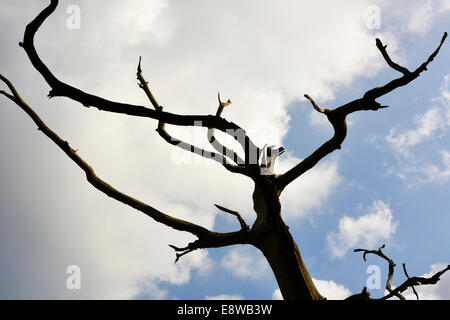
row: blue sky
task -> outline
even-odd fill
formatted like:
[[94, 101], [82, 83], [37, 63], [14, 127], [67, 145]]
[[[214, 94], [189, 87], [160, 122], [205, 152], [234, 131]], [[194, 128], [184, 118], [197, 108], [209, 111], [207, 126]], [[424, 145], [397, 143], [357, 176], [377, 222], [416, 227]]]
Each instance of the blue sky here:
[[[279, 1], [191, 1], [188, 6], [182, 1], [157, 0], [149, 1], [94, 3], [87, 1], [63, 1], [39, 32], [36, 40], [38, 52], [55, 74], [68, 83], [111, 99], [136, 103], [147, 103], [134, 78], [138, 56], [143, 56], [143, 72], [163, 107], [174, 113], [215, 113], [217, 91], [234, 102], [223, 115], [246, 129], [261, 147], [264, 143], [283, 145], [287, 151], [280, 159], [277, 171], [283, 172], [318, 148], [333, 133], [328, 122], [316, 113], [302, 94], [308, 93], [321, 105], [331, 109], [361, 96], [368, 89], [384, 84], [400, 75], [385, 64], [374, 42], [379, 36], [396, 62], [415, 70], [437, 46], [444, 32], [450, 30], [448, 1], [347, 1], [339, 5], [334, 1], [303, 2]], [[185, 245], [194, 238], [160, 225], [100, 194], [86, 182], [83, 173], [38, 131], [17, 107], [3, 99], [0, 104], [1, 138], [0, 251], [0, 298], [125, 299], [203, 299], [207, 298], [270, 299], [279, 297], [276, 282], [263, 256], [252, 247], [242, 246], [195, 252], [174, 263], [174, 254], [167, 244]], [[381, 267], [381, 288], [371, 290], [374, 297], [382, 296], [387, 265], [375, 256], [364, 262], [360, 254], [351, 252], [356, 247], [375, 249], [386, 243], [385, 252], [398, 264], [394, 286], [405, 280], [400, 264], [405, 262], [410, 275], [426, 275], [450, 263], [449, 237], [450, 130], [450, 46], [447, 42], [429, 69], [415, 81], [378, 100], [391, 108], [350, 115], [348, 135], [341, 149], [286, 189], [282, 197], [283, 214], [320, 292], [335, 300], [360, 291], [369, 277], [367, 266], [374, 265]], [[60, 98], [46, 99], [48, 88], [17, 45], [27, 24], [47, 2], [29, 0], [25, 10], [12, 0], [6, 0], [1, 14], [0, 27], [10, 32], [0, 34], [0, 72], [10, 78], [24, 97], [53, 129], [68, 140], [107, 182], [163, 211], [222, 232], [238, 229], [237, 221], [215, 210], [215, 203], [240, 211], [250, 225], [254, 218], [251, 200], [252, 184], [249, 180], [227, 173], [221, 167], [175, 150], [155, 134], [156, 122], [103, 113]], [[437, 286], [419, 289], [422, 298], [450, 299], [450, 278], [447, 274]], [[82, 271], [82, 290], [66, 289], [66, 267], [75, 263]], [[206, 145], [206, 132], [170, 127], [172, 134]], [[80, 28], [68, 25], [75, 8], [80, 11]]]

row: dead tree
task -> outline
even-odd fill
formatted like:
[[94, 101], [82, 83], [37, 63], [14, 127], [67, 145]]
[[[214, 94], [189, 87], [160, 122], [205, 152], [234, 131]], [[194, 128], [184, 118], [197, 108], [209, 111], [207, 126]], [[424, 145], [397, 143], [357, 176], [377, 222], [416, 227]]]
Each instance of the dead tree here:
[[[279, 197], [286, 187], [316, 165], [322, 159], [342, 146], [347, 134], [346, 118], [349, 114], [360, 111], [374, 111], [387, 107], [380, 104], [377, 99], [392, 91], [413, 81], [424, 71], [437, 55], [447, 36], [445, 32], [439, 45], [426, 61], [413, 71], [399, 65], [392, 60], [380, 40], [376, 39], [376, 46], [389, 66], [402, 75], [385, 84], [367, 91], [361, 97], [333, 109], [321, 108], [310, 96], [305, 95], [316, 111], [326, 116], [334, 131], [334, 135], [317, 149], [295, 166], [283, 174], [277, 175], [270, 170], [276, 158], [285, 149], [261, 148], [257, 146], [240, 126], [221, 117], [223, 110], [232, 101], [222, 102], [219, 95], [219, 104], [215, 115], [182, 115], [165, 111], [153, 94], [143, 76], [140, 58], [137, 68], [137, 78], [140, 86], [148, 97], [152, 107], [116, 102], [85, 92], [58, 79], [40, 58], [34, 46], [34, 36], [45, 20], [53, 13], [58, 4], [58, 0], [51, 0], [50, 4], [37, 15], [26, 27], [23, 40], [20, 45], [25, 51], [31, 63], [51, 88], [48, 97], [65, 97], [78, 102], [85, 107], [94, 107], [102, 111], [118, 113], [130, 116], [149, 118], [158, 121], [157, 131], [160, 136], [169, 143], [217, 162], [230, 172], [246, 176], [254, 182], [253, 203], [256, 219], [250, 228], [238, 212], [216, 205], [220, 209], [237, 217], [241, 228], [234, 232], [219, 233], [160, 211], [150, 205], [123, 193], [100, 178], [86, 161], [80, 157], [67, 141], [61, 138], [45, 124], [33, 110], [21, 97], [11, 82], [1, 74], [0, 79], [8, 86], [9, 92], [1, 90], [0, 93], [24, 110], [37, 126], [39, 130], [49, 138], [74, 162], [85, 172], [88, 182], [104, 194], [145, 214], [156, 221], [179, 231], [188, 232], [198, 238], [184, 247], [170, 246], [176, 251], [176, 260], [186, 254], [198, 249], [214, 248], [242, 244], [252, 245], [260, 250], [266, 258], [275, 276], [284, 299], [299, 299], [316, 300], [324, 298], [317, 290], [302, 259], [299, 249], [282, 217]], [[207, 138], [216, 151], [211, 152], [172, 137], [165, 129], [165, 124], [181, 126], [201, 126], [207, 129]], [[221, 144], [215, 136], [215, 129], [230, 135], [239, 143], [243, 150], [244, 158], [240, 157], [237, 152]], [[266, 161], [260, 161], [261, 156], [265, 157]]]

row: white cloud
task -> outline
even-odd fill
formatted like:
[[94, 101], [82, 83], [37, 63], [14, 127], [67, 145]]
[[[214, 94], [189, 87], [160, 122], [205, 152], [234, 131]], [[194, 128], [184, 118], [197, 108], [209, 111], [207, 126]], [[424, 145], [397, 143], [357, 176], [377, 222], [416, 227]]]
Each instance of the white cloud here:
[[[450, 74], [446, 74], [448, 75], [445, 75], [442, 83], [440, 91], [441, 91], [441, 100], [444, 105], [446, 105], [450, 104]], [[447, 118], [450, 118], [448, 115], [447, 114]]]
[[446, 14], [450, 9], [449, 1], [443, 0], [426, 1], [420, 0], [413, 1], [409, 0], [397, 0], [395, 3], [388, 0], [380, 0], [379, 3], [381, 10], [381, 14], [382, 28], [391, 30], [396, 33], [405, 32], [415, 37], [419, 36], [422, 37], [441, 19], [446, 19]]
[[221, 266], [226, 269], [234, 275], [239, 278], [249, 278], [255, 280], [259, 279], [263, 277], [268, 274], [269, 270], [269, 266], [264, 256], [253, 248], [248, 246], [242, 247], [232, 248], [228, 254], [224, 256], [221, 262]]
[[222, 295], [212, 296], [207, 296], [206, 295], [205, 300], [243, 300], [243, 297], [240, 295], [220, 294]]
[[[313, 281], [320, 294], [325, 297], [329, 300], [342, 300], [350, 296], [351, 292], [344, 286], [333, 281], [329, 280], [320, 280], [313, 278]], [[272, 295], [272, 300], [282, 300], [282, 295], [280, 289], [276, 289]]]
[[444, 0], [439, 0], [438, 3], [438, 10], [440, 14], [444, 14], [450, 11], [450, 3], [448, 1]]
[[[382, 150], [384, 145], [379, 143], [383, 139], [395, 158], [395, 160], [392, 164], [387, 161], [383, 164], [388, 168], [388, 174], [393, 174], [407, 182], [409, 186], [413, 186], [419, 183], [442, 182], [446, 182], [450, 176], [450, 162], [447, 149], [437, 148], [435, 141], [444, 137], [450, 127], [450, 110], [448, 107], [450, 104], [450, 75], [447, 75], [443, 78], [440, 90], [440, 95], [431, 99], [432, 107], [424, 113], [416, 115], [413, 121], [414, 125], [410, 128], [391, 128], [389, 135], [381, 139], [375, 137], [371, 139], [371, 143], [377, 144]], [[440, 159], [440, 162], [432, 161], [425, 158], [431, 154], [435, 155], [433, 159]]]
[[276, 289], [273, 293], [272, 295], [272, 299], [275, 300], [283, 300], [282, 295], [280, 289]]
[[415, 34], [422, 36], [427, 33], [431, 26], [434, 17], [433, 13], [434, 9], [430, 1], [429, 1], [416, 8], [415, 9], [412, 14], [409, 18], [408, 25], [409, 31]]
[[[304, 217], [320, 210], [325, 203], [326, 199], [335, 191], [342, 179], [339, 174], [338, 169], [338, 162], [336, 157], [321, 163], [303, 175], [296, 181], [292, 182], [283, 192], [280, 198], [283, 208], [283, 216], [287, 218], [295, 218]], [[301, 159], [293, 157], [287, 157], [286, 159], [280, 158], [279, 171], [284, 172], [301, 162]]]
[[420, 182], [445, 182], [449, 180], [450, 176], [450, 152], [444, 150], [440, 152], [441, 157], [443, 166], [439, 166], [432, 164], [428, 164], [424, 166], [422, 170], [424, 177], [420, 179]]
[[439, 108], [432, 108], [421, 115], [417, 116], [414, 122], [416, 123], [416, 128], [407, 130], [397, 133], [395, 129], [391, 129], [390, 134], [386, 137], [386, 141], [390, 147], [394, 150], [396, 154], [407, 158], [411, 156], [410, 151], [411, 148], [431, 138], [436, 131], [440, 129], [445, 129], [447, 124], [442, 117], [442, 110]]
[[318, 280], [313, 278], [313, 281], [321, 295], [325, 297], [329, 300], [342, 300], [350, 296], [351, 294], [350, 290], [347, 289], [344, 285], [338, 284], [336, 282], [329, 280]]
[[389, 205], [380, 200], [376, 200], [367, 210], [367, 214], [361, 216], [357, 218], [353, 218], [345, 215], [340, 219], [337, 232], [331, 232], [327, 234], [327, 244], [332, 256], [336, 258], [341, 258], [346, 254], [348, 250], [358, 247], [373, 248], [381, 241], [390, 239], [395, 232], [398, 223], [393, 221], [393, 215]]
[[[139, 296], [134, 296], [133, 298], [145, 299], [150, 300], [164, 300], [169, 299], [171, 298], [167, 289], [163, 289], [159, 288], [155, 282], [156, 281], [149, 280], [151, 281], [144, 281], [138, 285], [138, 288]], [[120, 299], [120, 296], [117, 298]]]

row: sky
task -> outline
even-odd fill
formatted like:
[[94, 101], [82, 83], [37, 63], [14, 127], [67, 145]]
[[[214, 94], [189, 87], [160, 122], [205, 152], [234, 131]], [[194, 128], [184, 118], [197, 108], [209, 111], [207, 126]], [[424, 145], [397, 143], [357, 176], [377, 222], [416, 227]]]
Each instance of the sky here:
[[[217, 108], [217, 93], [233, 102], [222, 115], [244, 128], [258, 145], [282, 145], [287, 151], [279, 159], [276, 172], [281, 174], [309, 155], [334, 133], [324, 116], [316, 112], [302, 95], [309, 94], [322, 106], [330, 109], [362, 96], [365, 91], [401, 76], [386, 65], [374, 42], [380, 37], [394, 61], [413, 70], [425, 61], [438, 44], [444, 32], [450, 30], [450, 5], [448, 1], [280, 1], [190, 1], [150, 0], [94, 2], [84, 1], [63, 1], [38, 32], [35, 42], [39, 55], [56, 76], [67, 83], [110, 100], [149, 105], [145, 95], [136, 84], [136, 67], [140, 55], [144, 74], [158, 100], [167, 111], [183, 114], [214, 114]], [[0, 299], [281, 299], [277, 283], [262, 253], [247, 245], [191, 252], [175, 264], [175, 254], [168, 244], [183, 246], [194, 239], [193, 235], [174, 231], [105, 196], [88, 184], [82, 171], [45, 136], [18, 107], [3, 97], [0, 101]], [[384, 252], [397, 263], [393, 286], [406, 280], [400, 265], [405, 262], [410, 275], [430, 275], [450, 264], [450, 198], [450, 43], [446, 43], [426, 72], [413, 82], [378, 100], [391, 108], [349, 115], [347, 138], [340, 149], [321, 161], [316, 167], [286, 188], [281, 197], [282, 213], [319, 291], [330, 299], [342, 299], [368, 285], [373, 297], [383, 296], [387, 270], [387, 262], [370, 255], [365, 263], [355, 248], [376, 249], [385, 244]], [[9, 78], [33, 109], [95, 169], [97, 175], [120, 190], [174, 216], [223, 232], [239, 230], [237, 221], [214, 208], [216, 203], [240, 212], [250, 225], [255, 218], [251, 198], [253, 186], [249, 179], [228, 172], [218, 164], [173, 148], [156, 134], [157, 121], [101, 112], [63, 98], [46, 98], [49, 88], [18, 45], [26, 26], [49, 1], [26, 0], [26, 7], [12, 0], [3, 0], [0, 22], [0, 72]], [[444, 275], [436, 286], [417, 288], [422, 299], [450, 299], [450, 275]], [[167, 126], [173, 135], [207, 147], [206, 130]], [[80, 288], [67, 286], [73, 265], [79, 271]]]

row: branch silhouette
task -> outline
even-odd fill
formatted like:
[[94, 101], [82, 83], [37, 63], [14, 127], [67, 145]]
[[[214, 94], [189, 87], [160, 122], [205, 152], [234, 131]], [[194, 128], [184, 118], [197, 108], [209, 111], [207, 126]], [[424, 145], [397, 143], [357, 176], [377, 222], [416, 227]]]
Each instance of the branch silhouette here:
[[392, 61], [386, 50], [386, 46], [383, 46], [380, 40], [376, 38], [376, 44], [387, 64], [395, 70], [404, 73], [402, 77], [395, 79], [380, 87], [373, 88], [365, 92], [361, 98], [357, 99], [331, 110], [318, 107], [312, 98], [305, 94], [305, 96], [312, 104], [317, 111], [326, 115], [334, 130], [334, 136], [326, 142], [297, 165], [277, 178], [277, 185], [280, 192], [289, 184], [316, 165], [323, 158], [334, 151], [340, 149], [347, 135], [347, 130], [346, 117], [350, 114], [359, 111], [376, 111], [383, 108], [388, 108], [388, 106], [383, 106], [375, 100], [398, 88], [407, 85], [418, 77], [423, 71], [427, 70], [428, 65], [432, 62], [440, 50], [447, 37], [447, 33], [445, 32], [438, 46], [425, 62], [420, 65], [416, 70], [410, 72], [405, 68], [400, 66]]
[[[158, 126], [156, 130], [163, 139], [170, 144], [203, 157], [207, 159], [210, 159], [220, 163], [228, 170], [235, 173], [247, 174], [245, 167], [239, 165], [235, 165], [228, 162], [224, 154], [220, 153], [211, 152], [178, 139], [170, 135], [165, 128], [165, 123], [161, 119], [158, 123]], [[142, 72], [141, 63], [141, 59], [140, 57], [137, 69], [137, 78], [139, 82], [139, 87], [142, 88], [152, 104], [155, 110], [159, 112], [163, 112], [163, 108], [157, 101], [150, 89], [147, 82], [144, 77]], [[208, 129], [208, 131], [212, 129]]]
[[[236, 244], [247, 244], [252, 243], [252, 237], [249, 229], [242, 229], [236, 232], [222, 233], [214, 232], [196, 224], [173, 217], [164, 213], [141, 201], [121, 192], [97, 176], [93, 168], [83, 159], [77, 154], [77, 150], [71, 148], [69, 142], [59, 137], [55, 132], [51, 130], [32, 108], [23, 100], [14, 86], [6, 77], [0, 74], [0, 80], [7, 85], [11, 92], [9, 93], [0, 89], [0, 93], [20, 107], [34, 122], [40, 131], [48, 137], [52, 141], [75, 163], [85, 172], [87, 181], [97, 189], [108, 196], [133, 208], [145, 214], [157, 222], [161, 223], [176, 230], [188, 232], [199, 238], [187, 246], [188, 250], [183, 255], [194, 250], [202, 248], [214, 248]], [[177, 261], [181, 255], [177, 254]], [[175, 249], [177, 247], [171, 246]]]
[[[258, 149], [250, 139], [241, 127], [218, 116], [208, 115], [181, 115], [162, 111], [155, 107], [155, 110], [142, 106], [112, 101], [83, 91], [77, 88], [67, 84], [57, 78], [44, 63], [39, 56], [34, 45], [34, 39], [37, 32], [46, 19], [54, 12], [58, 5], [59, 0], [51, 0], [50, 4], [37, 15], [26, 27], [23, 40], [19, 44], [25, 51], [30, 61], [36, 70], [40, 73], [51, 89], [48, 95], [49, 98], [56, 97], [66, 97], [80, 103], [85, 107], [95, 107], [102, 111], [124, 114], [131, 116], [144, 117], [158, 120], [164, 123], [180, 126], [201, 126], [207, 128], [215, 128], [224, 132], [237, 132], [244, 137], [239, 140], [235, 137], [243, 146], [247, 155], [255, 154]], [[151, 93], [148, 97], [154, 106], [159, 106]], [[247, 163], [251, 160], [246, 159]]]
[[[387, 107], [379, 103], [377, 99], [415, 80], [425, 70], [438, 54], [447, 37], [447, 32], [443, 35], [439, 45], [418, 68], [411, 71], [393, 61], [382, 42], [376, 38], [376, 45], [388, 66], [403, 75], [379, 87], [369, 89], [359, 98], [333, 109], [320, 107], [310, 95], [304, 95], [316, 111], [326, 116], [334, 131], [334, 135], [308, 156], [283, 174], [278, 175], [273, 172], [273, 163], [284, 151], [283, 147], [275, 148], [271, 146], [259, 148], [239, 125], [225, 119], [222, 115], [225, 108], [232, 103], [229, 99], [224, 103], [218, 94], [219, 103], [215, 115], [184, 115], [166, 112], [157, 100], [143, 74], [140, 56], [136, 72], [139, 88], [143, 90], [152, 107], [112, 101], [86, 92], [59, 80], [39, 57], [34, 44], [35, 35], [45, 21], [55, 10], [58, 5], [58, 0], [51, 0], [48, 6], [43, 9], [26, 27], [23, 40], [20, 45], [25, 51], [31, 63], [50, 87], [48, 97], [65, 97], [80, 103], [85, 107], [94, 107], [102, 111], [152, 119], [158, 121], [156, 132], [170, 144], [219, 163], [229, 171], [247, 176], [254, 182], [254, 190], [252, 196], [254, 210], [256, 214], [255, 223], [250, 227], [238, 212], [215, 204], [218, 209], [236, 217], [240, 225], [240, 230], [223, 233], [216, 232], [191, 222], [182, 220], [162, 212], [152, 206], [121, 192], [97, 176], [92, 167], [71, 147], [69, 143], [49, 128], [33, 109], [23, 100], [9, 79], [0, 74], [0, 79], [10, 90], [0, 90], [0, 94], [19, 106], [34, 122], [40, 131], [52, 141], [76, 164], [83, 170], [89, 183], [104, 194], [145, 214], [155, 221], [177, 230], [194, 235], [198, 239], [183, 246], [169, 245], [176, 253], [175, 263], [185, 255], [198, 249], [213, 248], [241, 244], [250, 244], [260, 250], [266, 258], [273, 272], [284, 299], [299, 299], [320, 300], [324, 298], [317, 289], [302, 259], [299, 249], [281, 215], [280, 195], [287, 186], [312, 168], [325, 157], [341, 147], [347, 135], [346, 117], [353, 112], [362, 111], [375, 111]], [[410, 287], [418, 297], [415, 286], [427, 284], [435, 284], [444, 273], [449, 270], [450, 266], [430, 277], [410, 277], [404, 264], [403, 269], [407, 280], [393, 290], [392, 285], [395, 263], [382, 252], [384, 245], [377, 250], [355, 249], [355, 252], [363, 252], [364, 261], [367, 254], [375, 254], [388, 262], [389, 270], [386, 288], [389, 293], [382, 299], [393, 297], [404, 299], [402, 293]], [[166, 125], [187, 126], [200, 126], [207, 129], [206, 139], [216, 151], [210, 151], [173, 137], [166, 129]], [[243, 149], [244, 157], [239, 156], [236, 151], [226, 146], [217, 140], [216, 129], [233, 137]], [[365, 287], [361, 293], [348, 298], [352, 300], [370, 299], [370, 294]], [[265, 160], [259, 163], [261, 155]]]
[[[359, 249], [354, 249], [354, 252], [363, 252], [363, 258], [366, 262], [366, 254], [373, 254], [380, 257], [388, 262], [389, 268], [388, 276], [386, 284], [386, 289], [389, 293], [378, 300], [386, 300], [393, 297], [397, 297], [401, 300], [406, 300], [402, 293], [408, 289], [408, 288], [412, 288], [413, 292], [419, 301], [419, 296], [414, 286], [427, 285], [434, 285], [439, 281], [441, 276], [445, 273], [450, 270], [450, 265], [430, 277], [410, 277], [407, 272], [405, 263], [402, 264], [405, 275], [408, 278], [401, 285], [393, 289], [392, 288], [392, 284], [394, 273], [394, 269], [396, 265], [393, 260], [386, 256], [382, 251], [385, 247], [384, 243], [378, 250], [372, 250], [357, 248]], [[366, 288], [364, 288], [363, 293], [351, 296], [347, 299], [354, 300], [367, 300], [369, 296], [368, 297]], [[367, 293], [364, 297], [364, 290]]]

